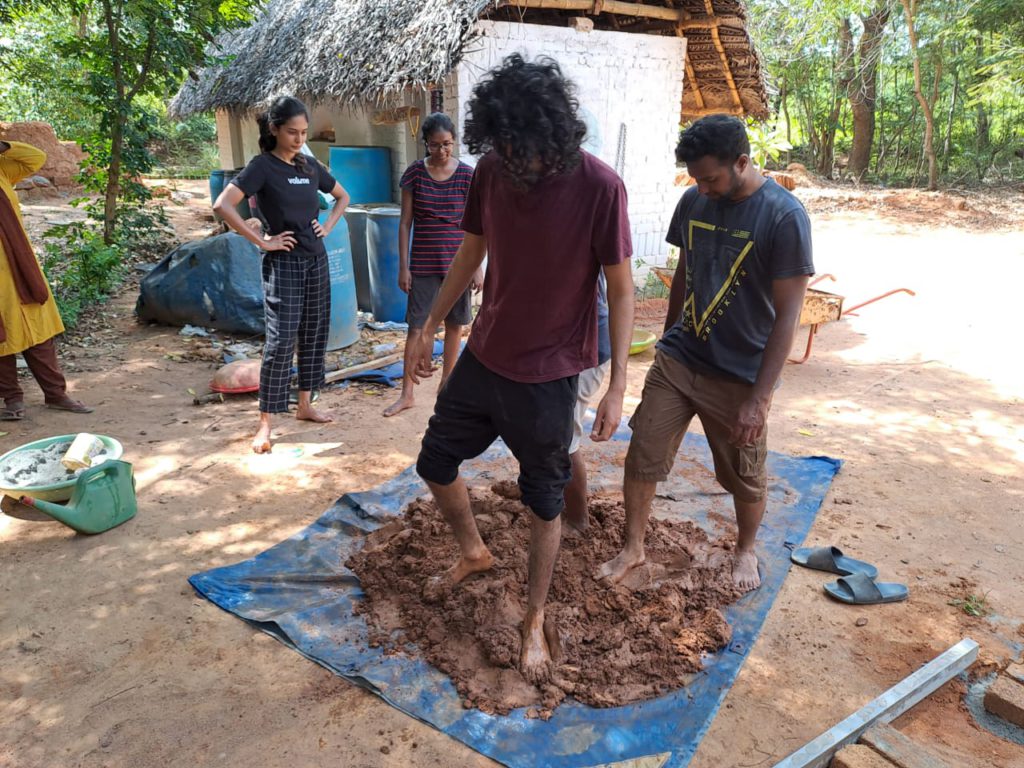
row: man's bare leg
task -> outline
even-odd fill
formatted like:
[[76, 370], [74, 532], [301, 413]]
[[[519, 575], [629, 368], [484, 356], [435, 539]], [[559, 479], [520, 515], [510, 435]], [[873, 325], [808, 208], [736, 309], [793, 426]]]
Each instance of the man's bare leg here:
[[393, 416], [415, 406], [414, 393], [414, 384], [411, 379], [411, 372], [415, 365], [415, 353], [414, 346], [411, 342], [414, 336], [420, 334], [421, 330], [409, 327], [403, 357], [403, 371], [402, 388], [400, 398], [382, 411], [385, 417]]
[[439, 387], [443, 387], [455, 366], [459, 355], [461, 345], [463, 326], [456, 324], [451, 324], [445, 321], [445, 335], [443, 343], [442, 375]]
[[627, 476], [624, 481], [624, 499], [626, 514], [626, 538], [623, 550], [615, 557], [598, 568], [598, 578], [617, 584], [634, 568], [645, 563], [644, 541], [652, 503], [657, 486], [656, 482], [637, 480]]
[[426, 481], [445, 519], [451, 528], [460, 549], [460, 559], [441, 576], [432, 578], [427, 585], [427, 591], [436, 593], [448, 585], [458, 583], [472, 574], [488, 570], [493, 566], [494, 559], [480, 536], [475, 520], [472, 514], [468, 490], [461, 477], [457, 477], [455, 481], [447, 486]]
[[588, 528], [589, 524], [588, 501], [587, 503], [588, 482], [586, 464], [580, 449], [570, 455], [572, 470], [572, 477], [564, 492], [565, 498], [565, 521], [575, 530], [582, 531]]
[[741, 501], [734, 496], [734, 505], [736, 513], [738, 532], [737, 544], [733, 562], [733, 581], [738, 588], [746, 593], [760, 586], [761, 581], [758, 571], [758, 561], [754, 552], [754, 547], [757, 533], [766, 508], [766, 499], [753, 503]]
[[522, 630], [522, 645], [520, 663], [520, 670], [526, 680], [535, 684], [546, 682], [551, 674], [551, 652], [544, 630], [544, 610], [559, 549], [561, 533], [561, 522], [559, 516], [551, 521], [545, 521], [534, 515], [531, 524], [531, 537], [528, 564], [528, 592], [527, 607]]

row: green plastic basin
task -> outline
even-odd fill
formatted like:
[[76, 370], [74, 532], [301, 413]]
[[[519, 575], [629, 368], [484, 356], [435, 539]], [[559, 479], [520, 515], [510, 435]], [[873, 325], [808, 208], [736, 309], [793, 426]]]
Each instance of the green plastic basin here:
[[[3, 487], [0, 480], [0, 492], [16, 499], [26, 496], [46, 501], [66, 501], [71, 497], [77, 478], [72, 478], [55, 484], [13, 488]], [[56, 436], [38, 440], [25, 444], [3, 454], [0, 458], [1, 465], [8, 457], [20, 452], [33, 449], [43, 449], [55, 443], [72, 442], [78, 434]], [[123, 447], [120, 442], [113, 438], [101, 435], [96, 436], [104, 443], [108, 459], [119, 459], [123, 453]]]
[[630, 356], [642, 353], [654, 345], [658, 339], [657, 335], [651, 332], [637, 329], [633, 331], [629, 352]]

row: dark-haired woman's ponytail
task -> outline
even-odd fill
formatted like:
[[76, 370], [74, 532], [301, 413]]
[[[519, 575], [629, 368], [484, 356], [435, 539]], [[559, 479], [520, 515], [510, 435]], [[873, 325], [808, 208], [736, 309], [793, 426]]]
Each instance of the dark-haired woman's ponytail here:
[[262, 152], [272, 152], [276, 147], [277, 140], [270, 129], [270, 122], [269, 111], [257, 117], [259, 132], [258, 146]]

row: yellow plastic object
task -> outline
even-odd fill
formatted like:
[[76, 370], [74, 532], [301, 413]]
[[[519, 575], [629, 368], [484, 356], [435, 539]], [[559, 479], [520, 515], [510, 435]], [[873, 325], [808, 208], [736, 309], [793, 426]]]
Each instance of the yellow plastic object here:
[[654, 345], [658, 339], [657, 335], [649, 331], [635, 329], [633, 333], [629, 351], [630, 356], [642, 353]]

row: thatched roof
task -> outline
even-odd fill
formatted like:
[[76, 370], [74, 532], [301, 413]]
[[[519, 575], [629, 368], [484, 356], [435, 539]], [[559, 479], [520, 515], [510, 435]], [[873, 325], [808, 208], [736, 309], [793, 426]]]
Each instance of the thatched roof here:
[[758, 57], [746, 29], [746, 14], [741, 0], [666, 0], [659, 5], [609, 0], [595, 0], [272, 0], [251, 27], [220, 38], [212, 53], [219, 61], [187, 80], [169, 107], [177, 117], [218, 108], [242, 113], [262, 108], [278, 94], [292, 94], [310, 103], [388, 103], [408, 88], [426, 88], [441, 81], [460, 61], [463, 52], [479, 34], [475, 22], [479, 19], [566, 25], [571, 17], [582, 16], [592, 20], [595, 28], [649, 34], [685, 35], [688, 44], [685, 70], [684, 119], [717, 110], [763, 117], [767, 112], [767, 97]]

